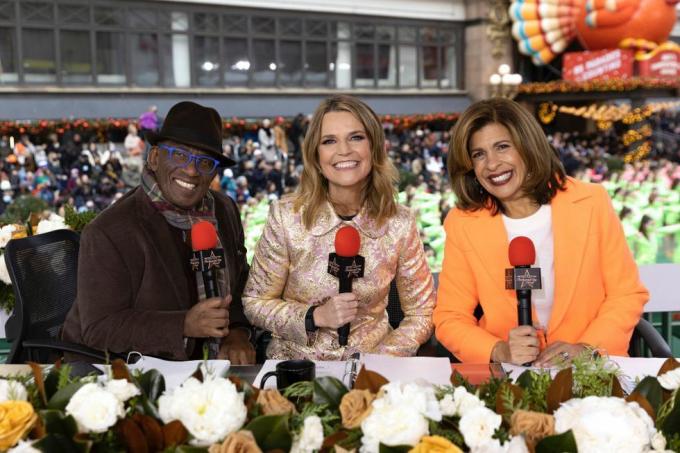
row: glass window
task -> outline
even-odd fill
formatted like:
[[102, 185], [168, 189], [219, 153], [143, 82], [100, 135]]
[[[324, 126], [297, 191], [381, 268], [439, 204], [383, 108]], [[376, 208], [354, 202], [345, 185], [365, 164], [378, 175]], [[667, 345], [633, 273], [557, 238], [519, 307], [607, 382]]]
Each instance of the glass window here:
[[277, 67], [275, 56], [275, 46], [273, 40], [253, 40], [253, 48], [254, 66], [253, 79], [256, 85], [272, 86], [274, 84]]
[[379, 87], [396, 87], [396, 55], [394, 46], [387, 44], [377, 44], [378, 59], [377, 57], [378, 83]]
[[23, 62], [24, 80], [28, 83], [56, 83], [56, 78], [55, 56], [54, 41], [54, 34], [53, 30], [34, 29], [22, 29]]
[[220, 68], [219, 45], [219, 39], [216, 37], [210, 37], [196, 36], [194, 39], [194, 68], [197, 79], [198, 86], [218, 86], [220, 83], [220, 77], [219, 72]]
[[125, 38], [123, 33], [109, 32], [96, 32], [96, 57], [97, 83], [102, 84], [126, 84], [125, 65]]
[[300, 37], [302, 30], [302, 19], [295, 19], [283, 18], [279, 20], [280, 31], [283, 36]]
[[59, 22], [62, 24], [75, 25], [89, 25], [90, 21], [90, 13], [88, 5], [72, 5], [65, 4], [61, 5], [58, 5]]
[[356, 57], [356, 76], [355, 83], [357, 87], [370, 87], [374, 86], [374, 45], [371, 43], [357, 43], [355, 47]]
[[171, 18], [171, 30], [181, 32], [188, 31], [189, 27], [189, 19], [187, 14], [183, 12], [173, 12]]
[[60, 34], [61, 77], [64, 84], [92, 84], [92, 71], [91, 54], [90, 35], [89, 31], [66, 31], [62, 30]]
[[350, 39], [351, 37], [351, 26], [349, 23], [345, 22], [338, 22], [337, 24], [336, 35], [338, 39]]
[[18, 79], [15, 60], [15, 49], [16, 43], [14, 30], [9, 28], [0, 28], [0, 84], [7, 83], [16, 83]]
[[305, 22], [305, 32], [307, 36], [314, 37], [326, 37], [328, 34], [328, 23], [323, 20], [318, 20], [306, 19]]
[[302, 83], [302, 43], [299, 41], [281, 41], [279, 46], [280, 56], [280, 64], [278, 69], [279, 73], [279, 83], [284, 86], [300, 86]]
[[254, 34], [263, 35], [272, 35], [275, 33], [276, 29], [275, 19], [268, 17], [260, 17], [256, 16], [252, 18], [252, 29]]
[[223, 31], [227, 34], [239, 34], [243, 35], [248, 33], [248, 20], [247, 16], [243, 15], [234, 15], [228, 14], [223, 16]]
[[443, 72], [441, 82], [441, 88], [458, 88], [457, 69], [456, 48], [451, 46], [441, 48], [442, 54], [442, 68]]
[[5, 22], [9, 22], [14, 23], [16, 19], [15, 16], [14, 2], [12, 1], [0, 0], [0, 21]]
[[437, 28], [431, 27], [422, 27], [420, 30], [420, 41], [423, 43], [437, 43]]
[[438, 46], [423, 46], [421, 49], [421, 58], [420, 73], [421, 87], [426, 88], [436, 87], [439, 79], [438, 60]]
[[50, 2], [26, 1], [20, 2], [21, 12], [21, 17], [24, 22], [30, 24], [52, 24], [54, 21], [54, 4]]
[[189, 36], [181, 33], [165, 34], [160, 44], [161, 52], [161, 62], [163, 69], [163, 76], [162, 83], [164, 86], [187, 87], [191, 87], [191, 70], [189, 40]]
[[243, 86], [247, 85], [249, 72], [251, 64], [249, 60], [247, 39], [224, 38], [223, 43], [223, 55], [224, 69], [223, 73], [224, 81], [227, 86]]
[[455, 44], [456, 42], [456, 29], [447, 28], [445, 29], [440, 29], [440, 41], [445, 44]]
[[327, 74], [329, 71], [327, 56], [327, 49], [326, 42], [306, 42], [306, 49], [305, 76], [305, 84], [308, 86], [326, 86]]
[[343, 89], [351, 88], [352, 77], [351, 76], [352, 67], [351, 60], [351, 42], [341, 41], [337, 43], [333, 43], [332, 48], [333, 61], [330, 66], [331, 71], [335, 71], [335, 79], [334, 88]]
[[130, 61], [132, 70], [133, 84], [140, 86], [156, 86], [160, 83], [159, 72], [159, 57], [158, 38], [156, 34], [148, 33], [130, 34], [131, 44], [131, 56]]
[[399, 48], [399, 71], [400, 87], [417, 87], [417, 50], [415, 46], [409, 45], [401, 45]]
[[395, 28], [392, 26], [381, 25], [376, 27], [376, 39], [381, 40], [386, 40], [390, 41], [394, 39], [395, 35]]
[[412, 42], [416, 41], [417, 33], [417, 29], [414, 27], [404, 26], [398, 27], [398, 40], [405, 42]]
[[124, 10], [119, 8], [101, 7], [97, 6], [94, 10], [94, 17], [95, 23], [99, 25], [118, 26], [122, 26], [124, 23]]
[[142, 30], [152, 28], [156, 28], [157, 22], [156, 11], [136, 8], [130, 8], [128, 11], [128, 23], [130, 28], [136, 30]]
[[219, 23], [219, 16], [214, 14], [200, 13], [194, 13], [194, 29], [203, 33], [218, 33], [220, 28]]
[[375, 38], [375, 30], [373, 24], [363, 23], [358, 23], [354, 25], [354, 37], [357, 39], [367, 39], [371, 40]]

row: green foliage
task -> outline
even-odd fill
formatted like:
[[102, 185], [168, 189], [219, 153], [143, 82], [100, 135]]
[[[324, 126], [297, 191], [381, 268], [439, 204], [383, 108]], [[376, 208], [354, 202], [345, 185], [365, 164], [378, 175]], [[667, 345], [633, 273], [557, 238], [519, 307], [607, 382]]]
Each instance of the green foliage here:
[[[4, 310], [6, 313], [10, 313], [13, 311], [15, 304], [15, 296], [14, 291], [12, 285], [8, 285], [3, 282], [0, 282], [0, 310]], [[4, 255], [0, 255], [0, 259], [4, 260]]]
[[97, 213], [92, 211], [87, 211], [80, 213], [76, 212], [75, 208], [69, 204], [64, 205], [65, 213], [64, 221], [66, 225], [70, 227], [72, 230], [80, 233], [88, 223], [92, 221], [97, 215]]
[[617, 378], [621, 371], [616, 368], [612, 367], [606, 357], [596, 356], [590, 350], [587, 350], [575, 357], [572, 363], [574, 385], [573, 386], [573, 398], [583, 398], [589, 396], [612, 396], [612, 391], [613, 379]]
[[518, 383], [524, 390], [522, 397], [521, 405], [528, 408], [533, 411], [542, 412], [547, 412], [547, 393], [552, 381], [549, 371], [545, 370], [537, 372], [528, 369], [518, 380]]
[[292, 437], [289, 425], [289, 420], [287, 415], [267, 415], [256, 418], [246, 425], [244, 429], [251, 431], [261, 449], [265, 451], [277, 449], [281, 449], [285, 451], [289, 450], [292, 444]]
[[315, 415], [320, 418], [323, 428], [325, 436], [328, 436], [338, 431], [341, 427], [341, 420], [339, 414], [335, 411], [331, 410], [327, 404], [315, 404], [310, 402], [305, 404], [299, 414], [295, 414], [291, 417], [290, 428], [292, 432], [299, 432], [302, 428], [304, 423], [304, 419], [310, 416]]
[[304, 399], [311, 398], [313, 394], [314, 388], [313, 382], [309, 381], [302, 381], [300, 382], [294, 383], [287, 387], [283, 392], [283, 396], [289, 399], [299, 398]]
[[535, 453], [551, 453], [555, 452], [570, 453], [577, 453], [577, 447], [573, 432], [570, 430], [564, 433], [546, 437], [536, 444]]
[[[508, 377], [499, 378], [492, 376], [487, 383], [481, 384], [477, 389], [478, 397], [485, 403], [486, 407], [490, 409], [495, 411], [496, 405], [496, 396], [498, 392], [504, 383], [511, 382], [511, 381]], [[474, 388], [470, 393], [475, 393]]]
[[347, 436], [336, 444], [348, 450], [354, 449], [358, 451], [361, 444], [361, 439], [363, 434], [360, 428], [356, 428], [351, 430], [346, 431]]
[[321, 377], [313, 380], [313, 401], [317, 404], [326, 404], [333, 409], [337, 409], [339, 406], [342, 398], [348, 391], [344, 384], [338, 379], [331, 377]]
[[430, 435], [435, 436], [440, 436], [446, 438], [454, 444], [461, 447], [465, 445], [464, 439], [457, 427], [459, 419], [456, 417], [444, 417], [441, 423], [438, 423], [431, 420], [429, 422], [429, 427]]
[[666, 449], [672, 451], [676, 452], [680, 452], [680, 434], [675, 434], [669, 437], [666, 437], [667, 442]]
[[5, 224], [11, 224], [15, 223], [22, 224], [26, 222], [32, 213], [39, 214], [48, 209], [48, 204], [42, 199], [27, 195], [22, 195], [14, 200], [0, 217], [0, 223]]

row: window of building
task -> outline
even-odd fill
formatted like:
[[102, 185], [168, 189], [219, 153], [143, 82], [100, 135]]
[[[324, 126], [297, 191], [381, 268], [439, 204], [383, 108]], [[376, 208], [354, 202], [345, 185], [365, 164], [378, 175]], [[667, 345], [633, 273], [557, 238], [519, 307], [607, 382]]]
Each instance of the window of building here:
[[56, 79], [55, 42], [53, 30], [24, 28], [22, 31], [22, 53], [23, 57], [22, 66], [24, 77], [24, 82], [32, 84], [56, 84]]
[[194, 69], [196, 76], [197, 85], [205, 87], [215, 87], [220, 85], [220, 65], [219, 42], [219, 38], [215, 37], [197, 36], [194, 39]]
[[78, 84], [80, 85], [92, 83], [92, 70], [90, 36], [89, 31], [79, 31], [61, 30], [60, 35], [61, 79], [64, 84]]
[[0, 27], [0, 84], [12, 84], [18, 82], [18, 77], [15, 60], [16, 56], [15, 54], [16, 42], [14, 35], [14, 30], [9, 28]]
[[125, 72], [125, 37], [123, 33], [117, 32], [97, 32], [95, 37], [96, 47], [96, 63], [97, 83], [105, 85], [120, 85], [125, 84], [127, 80]]
[[302, 86], [302, 42], [298, 41], [281, 41], [279, 50], [280, 52], [280, 57], [278, 70], [279, 74], [279, 83], [283, 86]]
[[277, 65], [275, 53], [275, 40], [255, 39], [253, 43], [252, 57], [254, 61], [253, 66], [253, 81], [256, 86], [273, 86], [276, 78]]
[[314, 41], [306, 41], [306, 51], [305, 55], [306, 59], [304, 66], [305, 70], [305, 85], [312, 87], [322, 87], [327, 86], [329, 69], [328, 58], [327, 45], [325, 41], [318, 42]]
[[130, 62], [132, 70], [132, 81], [133, 85], [146, 87], [159, 85], [160, 80], [159, 65], [159, 56], [158, 35], [151, 33], [133, 33], [129, 35], [131, 43], [130, 47], [131, 51]]
[[224, 82], [226, 86], [247, 86], [251, 64], [249, 57], [248, 46], [248, 40], [244, 38], [225, 38], [223, 41], [223, 72]]

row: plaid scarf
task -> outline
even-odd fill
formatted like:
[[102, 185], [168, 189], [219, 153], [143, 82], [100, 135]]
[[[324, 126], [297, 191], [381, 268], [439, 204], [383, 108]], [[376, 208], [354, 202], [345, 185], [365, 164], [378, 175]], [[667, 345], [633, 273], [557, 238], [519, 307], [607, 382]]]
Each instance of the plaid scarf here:
[[[149, 169], [145, 168], [142, 174], [142, 187], [150, 199], [155, 208], [163, 215], [168, 223], [172, 226], [182, 230], [184, 242], [187, 242], [187, 237], [190, 232], [192, 225], [200, 221], [209, 221], [218, 229], [218, 225], [214, 210], [215, 200], [212, 194], [209, 191], [196, 209], [184, 210], [172, 204], [165, 199], [159, 187], [154, 175]], [[217, 269], [218, 286], [221, 290], [222, 295], [230, 294], [230, 286], [228, 270], [226, 267], [224, 269]], [[199, 300], [206, 299], [205, 289], [201, 272], [197, 270], [196, 278]], [[217, 238], [217, 248], [223, 249], [218, 233]], [[227, 263], [225, 258], [225, 267]]]

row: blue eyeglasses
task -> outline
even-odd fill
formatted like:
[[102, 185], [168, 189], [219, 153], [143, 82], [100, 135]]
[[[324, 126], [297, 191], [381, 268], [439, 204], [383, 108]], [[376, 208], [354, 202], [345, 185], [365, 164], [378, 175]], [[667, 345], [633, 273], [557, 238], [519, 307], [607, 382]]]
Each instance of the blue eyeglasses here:
[[167, 159], [170, 161], [176, 166], [181, 168], [185, 168], [190, 165], [192, 161], [195, 162], [195, 167], [200, 174], [205, 175], [210, 175], [214, 173], [220, 162], [218, 160], [208, 156], [194, 154], [185, 149], [166, 145], [159, 145], [159, 147], [167, 151]]

